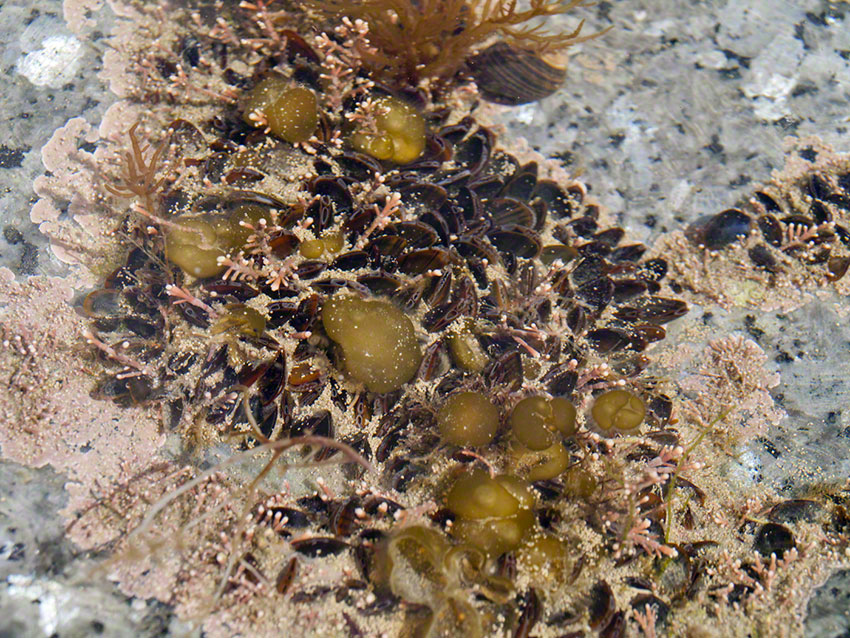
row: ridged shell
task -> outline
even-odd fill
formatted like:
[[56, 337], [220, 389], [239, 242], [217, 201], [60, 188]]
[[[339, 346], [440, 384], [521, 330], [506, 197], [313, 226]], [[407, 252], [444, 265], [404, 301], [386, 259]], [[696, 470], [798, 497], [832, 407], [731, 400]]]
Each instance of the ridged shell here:
[[485, 100], [506, 105], [519, 105], [537, 101], [550, 95], [559, 89], [566, 77], [566, 69], [550, 65], [534, 52], [516, 48], [504, 42], [497, 42], [474, 56], [469, 62], [471, 73], [479, 89], [480, 94]]

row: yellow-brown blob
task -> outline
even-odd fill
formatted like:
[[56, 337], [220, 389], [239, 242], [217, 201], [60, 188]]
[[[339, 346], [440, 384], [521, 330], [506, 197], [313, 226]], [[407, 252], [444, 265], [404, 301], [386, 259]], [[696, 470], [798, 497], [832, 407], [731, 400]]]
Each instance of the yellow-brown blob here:
[[569, 453], [562, 442], [558, 441], [543, 450], [532, 450], [518, 442], [514, 442], [510, 450], [511, 465], [514, 471], [529, 481], [547, 480], [557, 477], [565, 471], [570, 463]]
[[256, 126], [260, 122], [250, 117], [253, 112], [261, 112], [265, 117], [267, 126], [275, 136], [291, 143], [303, 142], [308, 140], [317, 128], [319, 121], [319, 113], [316, 95], [309, 89], [302, 87], [292, 87], [286, 79], [278, 76], [268, 76], [247, 93], [244, 108], [244, 118], [247, 124]]
[[218, 259], [226, 254], [220, 244], [214, 226], [208, 221], [201, 217], [178, 220], [179, 226], [171, 227], [165, 235], [165, 249], [167, 259], [178, 266], [189, 275], [200, 278], [210, 277], [220, 274], [225, 268], [218, 264]]
[[448, 596], [441, 605], [437, 606], [421, 631], [416, 634], [422, 638], [446, 638], [450, 637], [481, 638], [483, 631], [482, 624], [479, 612], [468, 602], [460, 597]]
[[645, 413], [645, 404], [640, 398], [631, 392], [620, 389], [615, 389], [604, 393], [597, 398], [591, 410], [593, 418], [597, 426], [606, 432], [613, 430], [626, 432], [636, 429], [644, 419]]
[[247, 205], [236, 208], [230, 215], [218, 214], [211, 214], [194, 217], [178, 218], [174, 226], [169, 227], [165, 235], [165, 247], [167, 259], [178, 266], [189, 275], [199, 278], [213, 277], [221, 273], [226, 268], [218, 263], [219, 258], [245, 245], [253, 231], [243, 223], [254, 227], [267, 212], [260, 207]]
[[416, 338], [413, 323], [403, 312], [388, 302], [363, 300], [350, 296], [336, 296], [326, 302], [322, 311], [322, 322], [328, 336], [342, 348], [342, 365], [353, 378], [365, 384], [371, 392], [385, 393], [398, 389], [414, 377], [421, 361], [422, 353]]
[[402, 529], [389, 540], [387, 548], [390, 565], [389, 578], [392, 591], [408, 601], [431, 606], [442, 597], [446, 586], [446, 576], [444, 572], [444, 557], [449, 548], [447, 540], [441, 533], [426, 527], [416, 525]]
[[253, 205], [241, 205], [232, 212], [228, 220], [227, 228], [218, 233], [228, 249], [235, 249], [240, 248], [248, 242], [250, 236], [254, 234], [254, 230], [251, 228], [256, 228], [261, 219], [268, 221], [268, 210], [259, 206]]
[[568, 400], [558, 397], [549, 400], [541, 396], [532, 396], [522, 400], [515, 406], [510, 418], [510, 424], [512, 432], [518, 441], [531, 450], [542, 450], [551, 446], [563, 436], [570, 436], [576, 432], [576, 409]]
[[543, 579], [562, 583], [569, 577], [573, 561], [570, 556], [569, 547], [564, 541], [551, 534], [539, 532], [530, 536], [517, 550], [517, 567], [534, 580]]
[[338, 233], [330, 233], [324, 236], [323, 237], [323, 241], [325, 250], [330, 253], [333, 254], [340, 252], [344, 246], [345, 239], [342, 233], [336, 232]]
[[317, 259], [323, 256], [326, 252], [330, 255], [338, 253], [344, 246], [345, 239], [341, 233], [328, 233], [319, 238], [307, 240], [300, 244], [299, 251], [302, 256], [308, 259]]
[[534, 496], [526, 482], [514, 476], [502, 475], [492, 478], [484, 470], [475, 470], [458, 479], [446, 495], [446, 506], [457, 516], [450, 531], [453, 536], [492, 556], [517, 548], [534, 522], [533, 512]]
[[299, 251], [302, 256], [309, 259], [317, 259], [324, 253], [325, 247], [324, 242], [320, 239], [313, 239], [311, 240], [306, 240], [300, 244]]
[[453, 361], [462, 369], [474, 372], [482, 372], [486, 366], [488, 359], [486, 355], [475, 337], [471, 332], [465, 330], [454, 334], [449, 337], [448, 342]]
[[570, 497], [584, 499], [590, 498], [597, 487], [597, 481], [594, 476], [579, 465], [577, 465], [568, 469], [561, 475], [561, 479], [564, 486], [563, 489], [564, 494]]
[[473, 392], [462, 392], [449, 398], [438, 412], [437, 417], [438, 426], [442, 437], [446, 442], [461, 446], [479, 446], [488, 444], [495, 436], [499, 427], [499, 408], [482, 394]]
[[413, 107], [400, 99], [389, 97], [383, 97], [375, 100], [376, 105], [386, 112], [376, 118], [377, 134], [356, 131], [351, 137], [351, 143], [355, 150], [362, 152], [380, 160], [388, 160], [398, 164], [407, 164], [417, 159], [425, 149], [426, 129], [424, 117]]
[[212, 334], [219, 334], [227, 332], [232, 334], [258, 337], [264, 332], [266, 324], [266, 318], [255, 309], [240, 303], [226, 304], [225, 311], [217, 320], [211, 329]]

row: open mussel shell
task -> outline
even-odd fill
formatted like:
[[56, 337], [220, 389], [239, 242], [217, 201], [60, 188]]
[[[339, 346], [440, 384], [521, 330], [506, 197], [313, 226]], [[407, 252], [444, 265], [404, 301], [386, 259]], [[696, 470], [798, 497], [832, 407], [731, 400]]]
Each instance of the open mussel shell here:
[[538, 54], [528, 50], [515, 47], [505, 42], [497, 42], [472, 57], [469, 62], [469, 68], [481, 95], [485, 100], [506, 105], [519, 105], [537, 101], [556, 92], [564, 82], [567, 69], [549, 64]]

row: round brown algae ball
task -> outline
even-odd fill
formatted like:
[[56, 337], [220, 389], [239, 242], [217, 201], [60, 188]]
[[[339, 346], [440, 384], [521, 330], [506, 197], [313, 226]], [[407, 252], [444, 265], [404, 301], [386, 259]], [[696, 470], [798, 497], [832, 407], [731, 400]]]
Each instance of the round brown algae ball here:
[[317, 259], [324, 253], [325, 249], [324, 242], [320, 239], [305, 240], [300, 244], [299, 251], [302, 256], [308, 259]]
[[165, 249], [167, 259], [178, 266], [189, 275], [199, 278], [212, 277], [221, 273], [225, 268], [218, 263], [219, 258], [224, 256], [225, 252], [220, 243], [214, 226], [204, 216], [185, 219], [179, 219], [174, 226], [170, 227], [165, 235]]
[[533, 507], [535, 499], [528, 483], [517, 477], [509, 475], [501, 475], [491, 478], [490, 474], [482, 470], [473, 470], [456, 481], [447, 494], [446, 507], [456, 515], [450, 531], [454, 537], [492, 556], [498, 555], [517, 548], [534, 523]]
[[322, 312], [322, 322], [328, 336], [342, 348], [342, 363], [349, 374], [355, 379], [365, 384], [370, 391], [380, 393], [390, 392], [400, 388], [415, 376], [422, 358], [422, 351], [415, 334], [413, 323], [403, 312], [388, 302], [363, 300], [353, 296], [336, 296], [325, 302]]
[[385, 546], [388, 561], [387, 568], [389, 584], [393, 592], [407, 601], [432, 606], [444, 595], [447, 584], [447, 577], [444, 567], [444, 558], [450, 547], [448, 540], [442, 533], [420, 525], [413, 525], [401, 529], [390, 537]]
[[186, 273], [197, 278], [213, 277], [224, 271], [225, 267], [219, 264], [219, 259], [228, 253], [242, 248], [254, 231], [244, 224], [254, 227], [267, 212], [259, 207], [246, 205], [237, 208], [229, 214], [210, 214], [193, 217], [177, 218], [173, 225], [169, 226], [165, 234], [165, 247], [167, 259], [178, 266]]
[[635, 430], [643, 421], [646, 411], [644, 402], [635, 394], [627, 390], [615, 389], [606, 392], [597, 397], [591, 410], [594, 421], [599, 428], [606, 432], [614, 430], [624, 432]]
[[269, 221], [269, 213], [268, 209], [255, 205], [245, 204], [237, 207], [226, 217], [224, 223], [217, 227], [217, 232], [222, 242], [227, 249], [238, 249], [243, 247], [254, 233], [256, 228], [262, 219]]
[[406, 164], [418, 159], [425, 149], [426, 133], [425, 119], [415, 108], [402, 100], [392, 97], [383, 97], [372, 100], [379, 114], [375, 119], [377, 134], [358, 130], [351, 136], [350, 141], [355, 150], [369, 155], [379, 160], [387, 160], [399, 164]]
[[327, 252], [331, 255], [338, 253], [343, 248], [345, 239], [341, 233], [330, 233], [319, 238], [307, 240], [300, 244], [299, 251], [302, 256], [309, 259], [318, 259]]
[[563, 485], [563, 493], [567, 496], [573, 498], [587, 499], [591, 497], [595, 491], [598, 485], [597, 478], [585, 468], [578, 464], [567, 469], [560, 477]]
[[576, 431], [576, 409], [566, 398], [558, 397], [549, 400], [542, 396], [532, 396], [521, 400], [512, 411], [510, 418], [511, 431], [518, 441], [531, 450], [544, 450], [560, 440], [560, 436], [572, 436]]
[[574, 563], [570, 550], [570, 546], [555, 535], [542, 532], [538, 532], [528, 536], [516, 552], [517, 567], [523, 573], [529, 576], [535, 581], [552, 581], [556, 584], [562, 583], [570, 577], [571, 568]]
[[449, 349], [453, 360], [457, 366], [465, 370], [473, 372], [482, 372], [485, 368], [488, 362], [488, 358], [481, 347], [475, 336], [471, 331], [465, 329], [449, 336], [448, 341]]
[[265, 118], [265, 123], [274, 135], [290, 143], [305, 142], [314, 134], [319, 122], [318, 102], [315, 94], [307, 88], [292, 85], [288, 80], [274, 74], [264, 79], [247, 93], [244, 105], [244, 118], [247, 123], [254, 126], [263, 125], [262, 121], [251, 117], [256, 112], [262, 113]]
[[484, 395], [474, 392], [461, 392], [450, 397], [439, 410], [437, 414], [437, 422], [441, 436], [446, 442], [460, 446], [479, 446], [488, 444], [495, 436], [498, 430], [500, 422], [500, 415], [499, 408]]

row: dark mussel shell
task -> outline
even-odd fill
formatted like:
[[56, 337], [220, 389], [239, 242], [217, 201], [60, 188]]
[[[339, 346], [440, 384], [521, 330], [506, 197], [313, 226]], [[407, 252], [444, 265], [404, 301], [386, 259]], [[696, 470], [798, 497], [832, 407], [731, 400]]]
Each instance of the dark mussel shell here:
[[618, 302], [623, 302], [633, 298], [639, 296], [647, 291], [648, 287], [646, 283], [642, 281], [634, 279], [614, 280], [614, 300]]
[[760, 191], [756, 191], [755, 196], [758, 202], [764, 209], [767, 213], [780, 212], [782, 211], [780, 206], [772, 196], [767, 193]]
[[493, 229], [488, 235], [491, 242], [505, 256], [512, 256], [522, 258], [532, 258], [538, 256], [542, 249], [542, 244], [539, 236], [534, 230], [518, 225], [512, 224]]
[[599, 630], [607, 626], [611, 619], [616, 609], [616, 602], [614, 594], [609, 584], [604, 580], [596, 583], [591, 589], [589, 597], [589, 624], [592, 629]]
[[500, 385], [511, 391], [518, 391], [522, 385], [523, 377], [522, 357], [519, 352], [513, 351], [505, 354], [492, 361], [485, 370], [483, 376], [493, 386]]
[[676, 299], [654, 296], [639, 298], [630, 306], [618, 308], [614, 315], [618, 318], [629, 322], [642, 321], [655, 324], [663, 324], [685, 315], [689, 310], [686, 302]]
[[357, 524], [357, 517], [356, 512], [361, 506], [361, 502], [360, 498], [355, 496], [341, 502], [334, 504], [331, 508], [329, 519], [329, 525], [331, 529], [338, 537], [350, 536]]
[[522, 595], [521, 606], [522, 611], [519, 618], [518, 623], [512, 638], [528, 638], [535, 624], [540, 620], [543, 610], [543, 604], [534, 588], [530, 588]]
[[499, 194], [502, 198], [510, 198], [519, 201], [525, 202], [529, 201], [536, 185], [539, 169], [536, 162], [530, 162], [518, 168], [514, 174], [507, 182]]
[[452, 281], [452, 274], [451, 270], [446, 269], [439, 277], [432, 277], [426, 288], [425, 295], [426, 301], [430, 307], [438, 306], [447, 302], [451, 293]]
[[531, 201], [539, 200], [546, 204], [547, 213], [557, 219], [568, 218], [572, 216], [577, 210], [578, 206], [574, 203], [573, 198], [560, 187], [556, 182], [549, 180], [541, 180], [537, 182], [531, 195]]
[[850, 264], [850, 257], [844, 256], [840, 257], [830, 257], [827, 262], [827, 276], [830, 282], [835, 282], [842, 278], [846, 273]]
[[780, 269], [778, 264], [775, 258], [765, 244], [760, 243], [748, 249], [748, 255], [753, 263], [756, 267], [772, 273], [777, 273]]
[[312, 537], [304, 539], [292, 541], [291, 546], [297, 552], [309, 557], [316, 557], [336, 555], [349, 547], [349, 544], [344, 541], [331, 537]]
[[470, 72], [476, 83], [482, 97], [486, 100], [500, 104], [515, 106], [537, 101], [554, 93], [560, 88], [566, 77], [566, 69], [549, 64], [538, 54], [500, 41], [488, 47], [471, 58], [468, 63]]
[[442, 330], [467, 312], [469, 308], [469, 304], [457, 297], [450, 301], [436, 306], [427, 312], [422, 319], [422, 326], [429, 332], [436, 332]]
[[472, 129], [475, 124], [475, 120], [471, 116], [467, 116], [455, 124], [446, 126], [437, 131], [439, 136], [451, 143], [456, 144], [466, 137]]
[[275, 589], [280, 594], [285, 594], [289, 591], [297, 573], [298, 560], [294, 557], [292, 557], [279, 572], [275, 580]]
[[404, 187], [399, 190], [406, 208], [412, 213], [417, 216], [426, 212], [435, 210], [439, 210], [449, 197], [444, 187], [425, 182], [418, 182]]
[[608, 258], [612, 263], [633, 262], [638, 262], [646, 250], [646, 246], [642, 244], [629, 244], [615, 249], [609, 254]]
[[591, 306], [598, 312], [605, 308], [613, 298], [615, 289], [614, 283], [608, 276], [603, 276], [584, 283], [576, 288], [576, 296]]
[[347, 175], [358, 181], [366, 181], [375, 175], [382, 173], [382, 168], [379, 162], [367, 155], [350, 151], [344, 153], [335, 160]]
[[468, 176], [474, 176], [481, 172], [489, 162], [494, 144], [494, 135], [488, 129], [480, 128], [455, 146], [455, 163], [467, 172]]
[[626, 330], [605, 327], [589, 332], [586, 337], [591, 346], [598, 352], [602, 354], [606, 354], [620, 351], [628, 348], [631, 344], [631, 336]]
[[429, 248], [412, 251], [405, 254], [398, 261], [399, 269], [406, 274], [410, 275], [421, 274], [430, 270], [438, 270], [450, 264], [458, 261], [457, 256], [450, 253], [444, 249], [436, 247]]
[[777, 523], [770, 522], [763, 525], [758, 531], [754, 543], [754, 547], [763, 557], [770, 557], [771, 554], [776, 554], [777, 559], [782, 559], [786, 551], [796, 547], [796, 543], [793, 533], [786, 527]]
[[223, 176], [223, 180], [229, 185], [246, 185], [255, 182], [261, 181], [266, 177], [264, 173], [250, 167], [242, 167], [231, 170]]
[[247, 190], [241, 190], [230, 193], [226, 199], [225, 204], [228, 210], [233, 210], [239, 206], [248, 205], [254, 205], [269, 209], [281, 211], [289, 209], [291, 207], [281, 200], [271, 195], [255, 191]]
[[567, 396], [571, 395], [576, 386], [578, 379], [578, 373], [567, 364], [562, 364], [554, 367], [545, 374], [541, 380], [543, 383], [547, 384], [547, 388], [550, 393], [555, 396]]
[[357, 280], [359, 284], [366, 286], [374, 295], [390, 295], [402, 286], [402, 281], [398, 278], [387, 273], [381, 273], [377, 273], [360, 276]]
[[803, 521], [813, 523], [819, 521], [826, 513], [825, 507], [816, 501], [807, 499], [792, 499], [775, 505], [768, 513], [768, 518], [775, 523], [785, 523], [794, 524]]
[[751, 217], [739, 209], [728, 209], [705, 220], [697, 222], [686, 230], [686, 234], [693, 242], [710, 250], [719, 250], [740, 239], [747, 236], [751, 230], [753, 221]]
[[349, 271], [353, 271], [367, 266], [369, 262], [369, 255], [364, 251], [351, 251], [338, 256], [331, 264], [329, 268]]
[[256, 296], [259, 294], [259, 290], [246, 282], [236, 281], [211, 281], [204, 283], [203, 288], [207, 291], [214, 297], [225, 298], [232, 298], [237, 301], [243, 302]]
[[410, 221], [406, 222], [399, 222], [389, 225], [384, 229], [384, 233], [397, 235], [406, 241], [409, 248], [414, 249], [419, 249], [428, 248], [439, 242], [440, 238], [436, 231], [428, 224], [418, 221]]
[[510, 198], [498, 198], [491, 201], [487, 204], [486, 209], [494, 226], [500, 226], [515, 225], [533, 228], [536, 226], [536, 215], [530, 207], [520, 201]]
[[314, 195], [321, 197], [327, 197], [326, 201], [332, 206], [334, 214], [347, 216], [353, 208], [353, 199], [346, 183], [341, 178], [323, 177], [316, 177], [308, 185], [310, 192]]
[[121, 294], [119, 290], [111, 289], [99, 289], [88, 294], [85, 298], [82, 305], [83, 312], [90, 318], [95, 318], [116, 317], [122, 315], [126, 311], [122, 308], [121, 301]]
[[666, 261], [662, 258], [653, 258], [641, 264], [637, 273], [637, 278], [647, 283], [648, 287], [652, 292], [656, 292], [659, 288], [658, 284], [667, 274], [669, 267]]
[[606, 245], [610, 248], [615, 248], [625, 235], [625, 231], [623, 229], [614, 227], [616, 228], [610, 228], [599, 232], [594, 235], [593, 239]]
[[819, 224], [823, 224], [829, 222], [831, 222], [833, 217], [831, 211], [823, 202], [815, 200], [811, 205], [808, 212], [809, 216]]

